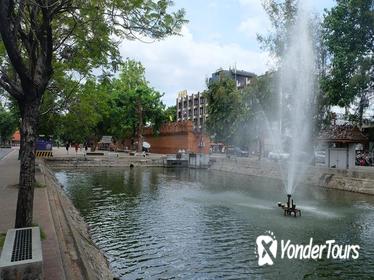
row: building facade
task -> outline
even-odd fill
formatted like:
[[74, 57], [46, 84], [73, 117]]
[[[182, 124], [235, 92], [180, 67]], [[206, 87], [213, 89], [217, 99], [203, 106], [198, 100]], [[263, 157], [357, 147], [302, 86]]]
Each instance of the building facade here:
[[193, 123], [189, 120], [185, 121], [167, 123], [163, 124], [159, 129], [159, 133], [155, 135], [152, 128], [144, 128], [143, 134], [146, 142], [150, 144], [151, 148], [150, 149], [152, 153], [167, 154], [174, 154], [181, 150], [192, 153], [202, 153], [207, 154], [209, 153], [210, 143], [209, 137], [205, 134], [200, 132], [193, 128]]
[[[177, 121], [184, 121], [191, 120], [194, 129], [202, 130], [208, 117], [207, 104], [206, 100], [203, 94], [199, 92], [195, 94], [188, 95], [187, 91], [185, 90], [178, 93], [178, 96], [176, 100], [177, 116]], [[231, 78], [236, 81], [236, 85], [238, 89], [242, 89], [249, 85], [252, 79], [257, 76], [253, 73], [245, 71], [233, 69], [227, 70], [219, 70], [212, 74], [211, 78], [209, 78], [209, 84], [219, 80], [222, 75], [227, 76]]]
[[225, 70], [221, 69], [212, 74], [211, 78], [209, 78], [209, 84], [219, 80], [221, 76], [225, 76], [230, 78], [236, 81], [236, 85], [238, 89], [242, 89], [249, 85], [250, 84], [252, 79], [256, 77], [256, 74], [249, 72], [241, 70], [233, 69]]
[[187, 90], [180, 92], [176, 100], [177, 114], [177, 122], [184, 121], [188, 120], [192, 122], [194, 129], [203, 129], [208, 116], [207, 107], [207, 103], [205, 98], [202, 93], [199, 92], [195, 94], [188, 95]]

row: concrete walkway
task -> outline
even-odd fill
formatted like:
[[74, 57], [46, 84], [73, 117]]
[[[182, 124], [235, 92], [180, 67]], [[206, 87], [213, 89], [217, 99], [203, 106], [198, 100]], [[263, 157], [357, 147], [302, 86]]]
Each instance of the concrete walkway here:
[[[43, 266], [45, 279], [57, 280], [61, 279], [62, 280], [66, 279], [61, 257], [61, 254], [55, 228], [51, 213], [49, 200], [48, 199], [47, 188], [36, 188], [34, 195], [34, 223], [39, 225], [45, 233], [46, 237], [42, 242], [43, 256]], [[16, 208], [18, 190], [17, 186], [18, 182], [20, 162], [17, 160], [18, 154], [18, 149], [13, 149], [13, 151], [3, 157], [0, 161], [0, 232], [5, 232], [10, 228], [14, 227]]]

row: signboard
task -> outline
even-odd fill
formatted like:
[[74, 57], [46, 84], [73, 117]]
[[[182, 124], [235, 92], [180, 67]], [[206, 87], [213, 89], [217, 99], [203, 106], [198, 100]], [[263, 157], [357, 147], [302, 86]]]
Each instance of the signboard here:
[[182, 98], [187, 97], [188, 93], [187, 95], [187, 90], [182, 90], [184, 91], [180, 91], [178, 94], [178, 98]]
[[43, 150], [48, 151], [52, 150], [52, 140], [48, 139], [39, 139], [41, 138], [37, 139], [36, 144], [36, 150]]

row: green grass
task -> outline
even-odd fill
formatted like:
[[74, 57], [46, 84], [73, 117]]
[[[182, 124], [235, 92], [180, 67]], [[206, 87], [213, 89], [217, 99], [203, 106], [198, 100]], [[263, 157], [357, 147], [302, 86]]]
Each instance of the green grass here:
[[6, 233], [0, 233], [0, 248], [2, 248], [3, 247], [6, 235]]
[[32, 224], [33, 227], [39, 227], [40, 229], [40, 236], [41, 240], [45, 240], [46, 239], [46, 235], [42, 228], [42, 227], [37, 224]]
[[47, 186], [44, 184], [42, 184], [38, 182], [35, 182], [34, 184], [34, 188], [44, 188]]

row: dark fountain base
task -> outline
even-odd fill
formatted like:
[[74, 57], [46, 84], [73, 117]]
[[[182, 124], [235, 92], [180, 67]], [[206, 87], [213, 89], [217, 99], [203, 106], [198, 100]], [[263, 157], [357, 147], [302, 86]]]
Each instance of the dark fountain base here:
[[287, 203], [283, 204], [280, 202], [278, 202], [278, 206], [282, 208], [284, 211], [284, 215], [287, 216], [292, 216], [297, 217], [297, 215], [301, 216], [301, 210], [296, 208], [296, 204], [294, 204], [293, 199], [290, 202], [291, 198], [291, 194], [288, 194], [287, 197]]

